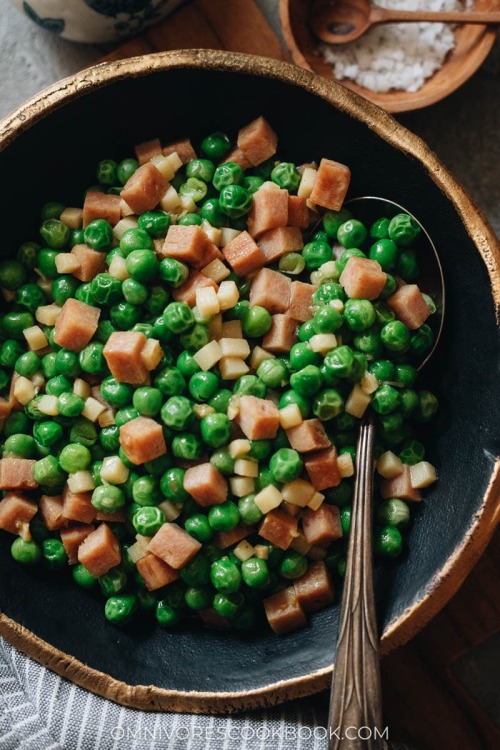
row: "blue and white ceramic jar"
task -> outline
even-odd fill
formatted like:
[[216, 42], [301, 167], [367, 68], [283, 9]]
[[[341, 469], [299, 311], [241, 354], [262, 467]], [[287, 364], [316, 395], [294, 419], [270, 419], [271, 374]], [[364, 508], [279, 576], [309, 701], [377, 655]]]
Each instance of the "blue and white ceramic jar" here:
[[70, 40], [89, 43], [98, 43], [118, 41], [139, 33], [149, 25], [155, 23], [181, 4], [182, 0], [10, 0], [14, 5], [29, 18], [43, 28]]

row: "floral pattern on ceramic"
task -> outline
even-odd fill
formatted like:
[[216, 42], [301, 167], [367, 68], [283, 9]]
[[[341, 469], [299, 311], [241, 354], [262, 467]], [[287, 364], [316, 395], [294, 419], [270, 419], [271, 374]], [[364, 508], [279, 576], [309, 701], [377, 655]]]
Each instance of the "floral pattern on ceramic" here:
[[100, 43], [121, 40], [129, 36], [141, 33], [144, 29], [167, 15], [184, 0], [10, 0], [14, 5], [39, 26], [70, 40], [89, 43]]

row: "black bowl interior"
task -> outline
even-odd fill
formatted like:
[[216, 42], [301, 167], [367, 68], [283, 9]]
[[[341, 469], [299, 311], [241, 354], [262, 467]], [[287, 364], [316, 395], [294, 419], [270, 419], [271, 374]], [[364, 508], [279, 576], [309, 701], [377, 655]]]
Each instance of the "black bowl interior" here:
[[[498, 437], [496, 412], [498, 343], [491, 288], [485, 266], [451, 202], [432, 181], [422, 164], [381, 140], [368, 126], [337, 110], [317, 96], [292, 85], [240, 73], [181, 69], [116, 82], [67, 104], [28, 130], [0, 154], [0, 167], [5, 189], [2, 205], [2, 256], [13, 256], [22, 240], [35, 238], [39, 207], [48, 200], [60, 200], [68, 204], [81, 204], [82, 189], [94, 181], [93, 170], [99, 158], [123, 158], [135, 143], [159, 135], [164, 142], [189, 134], [195, 142], [208, 133], [221, 128], [234, 137], [239, 127], [258, 115], [265, 114], [279, 135], [280, 157], [298, 163], [326, 156], [350, 165], [353, 177], [349, 196], [380, 195], [405, 205], [426, 226], [441, 255], [447, 290], [447, 316], [442, 344], [423, 378], [440, 394], [441, 410], [428, 435], [429, 458], [437, 465], [441, 479], [415, 511], [406, 555], [396, 563], [379, 568], [377, 588], [381, 627], [388, 627], [425, 596], [434, 585], [446, 561], [462, 541], [482, 501], [492, 468]], [[293, 679], [332, 664], [338, 605], [314, 616], [309, 629], [279, 639], [266, 629], [249, 638], [195, 628], [166, 633], [159, 628], [119, 630], [105, 623], [101, 600], [77, 588], [66, 575], [24, 569], [9, 558], [10, 537], [2, 533], [0, 540], [0, 606], [4, 613], [65, 653], [128, 684], [144, 684], [189, 691], [248, 691], [285, 679]]]

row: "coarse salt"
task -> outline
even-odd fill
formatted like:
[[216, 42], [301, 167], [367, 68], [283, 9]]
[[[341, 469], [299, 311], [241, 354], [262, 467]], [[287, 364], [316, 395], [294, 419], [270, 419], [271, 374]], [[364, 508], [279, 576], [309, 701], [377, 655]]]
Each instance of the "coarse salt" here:
[[[321, 44], [318, 49], [326, 62], [332, 65], [334, 75], [337, 80], [350, 80], [366, 88], [379, 92], [386, 92], [397, 89], [415, 93], [424, 85], [425, 81], [441, 68], [448, 54], [455, 46], [453, 26], [448, 23], [415, 23], [383, 24], [373, 28], [359, 39], [346, 45], [335, 45]], [[472, 7], [472, 0], [375, 0], [378, 6], [389, 9], [439, 11], [459, 11]]]

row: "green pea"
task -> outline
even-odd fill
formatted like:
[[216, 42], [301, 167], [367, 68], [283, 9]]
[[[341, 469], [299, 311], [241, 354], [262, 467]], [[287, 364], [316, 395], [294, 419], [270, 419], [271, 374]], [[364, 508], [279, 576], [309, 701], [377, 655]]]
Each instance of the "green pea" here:
[[407, 214], [402, 213], [395, 216], [390, 222], [388, 228], [388, 234], [391, 240], [399, 247], [408, 247], [414, 244], [418, 238], [421, 232], [420, 226], [417, 221]]
[[171, 217], [167, 212], [159, 211], [154, 212], [152, 211], [141, 215], [138, 220], [138, 228], [141, 230], [146, 232], [151, 238], [156, 239], [165, 237], [170, 226], [171, 222]]
[[26, 541], [20, 538], [16, 538], [11, 546], [11, 556], [15, 561], [27, 566], [35, 565], [42, 558], [42, 552], [39, 544], [34, 541]]
[[161, 492], [163, 493], [164, 497], [175, 503], [181, 503], [188, 499], [189, 495], [184, 489], [184, 485], [183, 485], [185, 470], [179, 467], [174, 467], [167, 470], [162, 477], [160, 483]]
[[187, 266], [174, 258], [165, 258], [160, 262], [159, 269], [159, 275], [162, 280], [170, 284], [175, 288], [181, 286], [186, 280], [189, 274], [189, 270]]
[[370, 247], [369, 258], [378, 262], [384, 271], [388, 272], [396, 266], [398, 255], [398, 247], [391, 239], [379, 239]]
[[177, 458], [184, 460], [198, 460], [203, 454], [203, 444], [199, 438], [196, 435], [188, 433], [183, 433], [174, 437], [171, 446], [173, 455]]
[[220, 202], [218, 198], [209, 198], [204, 201], [201, 207], [200, 212], [201, 217], [209, 222], [213, 226], [219, 228], [225, 225], [226, 219], [221, 207]]
[[162, 501], [162, 494], [158, 480], [152, 476], [142, 476], [135, 479], [132, 486], [132, 497], [135, 503], [142, 507], [156, 505]]
[[390, 385], [384, 384], [377, 389], [372, 398], [372, 406], [378, 414], [385, 415], [389, 414], [399, 408], [400, 404], [400, 396], [398, 390]]
[[125, 407], [117, 412], [115, 415], [115, 424], [120, 427], [130, 421], [137, 418], [139, 415], [138, 411], [132, 407]]
[[419, 405], [419, 397], [417, 393], [413, 390], [409, 389], [404, 389], [400, 391], [401, 405], [401, 413], [405, 419], [409, 418], [415, 411]]
[[[20, 356], [16, 361], [15, 366], [15, 370], [18, 374], [27, 378], [31, 378], [41, 367], [41, 360], [34, 351], [28, 351]], [[8, 377], [4, 372], [1, 377], [1, 388], [3, 388], [7, 385]]]
[[0, 286], [11, 291], [17, 290], [26, 282], [26, 271], [22, 263], [17, 260], [6, 260], [0, 263]]
[[63, 204], [53, 201], [45, 203], [41, 211], [41, 216], [42, 220], [50, 219], [52, 218], [59, 219], [61, 215], [65, 208]]
[[321, 359], [320, 355], [312, 351], [306, 342], [300, 342], [293, 345], [290, 351], [289, 356], [290, 367], [294, 370], [298, 371], [309, 365], [319, 366], [321, 363]]
[[341, 328], [345, 320], [339, 311], [328, 305], [324, 305], [316, 312], [311, 322], [315, 332], [319, 334], [324, 333], [334, 333]]
[[133, 279], [142, 283], [149, 282], [153, 280], [158, 274], [159, 268], [155, 253], [147, 249], [137, 249], [130, 252], [126, 258], [126, 265], [127, 271]]
[[58, 251], [50, 248], [42, 248], [39, 252], [37, 258], [37, 268], [45, 278], [54, 278], [58, 276], [57, 267], [56, 269], [55, 261]]
[[185, 522], [184, 527], [189, 534], [199, 542], [204, 543], [210, 540], [213, 536], [213, 532], [206, 516], [198, 513], [188, 517]]
[[49, 448], [58, 443], [63, 438], [63, 429], [61, 425], [55, 422], [45, 421], [43, 422], [37, 422], [33, 427], [33, 433], [34, 437], [39, 444], [45, 448]]
[[295, 579], [303, 575], [307, 569], [307, 558], [303, 555], [294, 551], [287, 551], [283, 557], [279, 566], [279, 572], [282, 577], [291, 580]]
[[242, 182], [242, 186], [252, 195], [263, 185], [264, 181], [261, 177], [254, 175], [248, 175], [243, 178]]
[[102, 485], [95, 488], [93, 492], [91, 501], [93, 506], [99, 511], [106, 513], [114, 513], [124, 506], [125, 502], [125, 498], [122, 490], [116, 486], [112, 485]]
[[165, 319], [169, 330], [176, 334], [182, 333], [193, 327], [194, 323], [194, 318], [191, 308], [186, 303], [178, 302], [173, 302], [169, 304], [165, 310]]
[[271, 173], [271, 180], [281, 188], [293, 192], [297, 190], [300, 183], [301, 177], [297, 168], [293, 163], [281, 162], [274, 167]]
[[383, 557], [395, 557], [399, 556], [402, 550], [402, 538], [401, 534], [397, 528], [393, 526], [386, 526], [375, 531], [375, 551]]
[[127, 576], [125, 572], [119, 568], [114, 568], [98, 578], [99, 586], [103, 595], [108, 598], [109, 597], [119, 593], [127, 586]]
[[41, 485], [48, 488], [58, 488], [66, 481], [66, 473], [62, 470], [56, 457], [51, 455], [49, 455], [35, 462], [33, 469], [33, 476], [36, 482]]
[[35, 441], [31, 436], [20, 433], [11, 435], [5, 440], [3, 448], [3, 456], [11, 455], [31, 459], [35, 458], [36, 454], [36, 446]]
[[190, 395], [198, 402], [205, 402], [210, 400], [216, 393], [219, 387], [219, 379], [215, 373], [209, 371], [205, 372], [200, 371], [193, 374], [189, 380], [188, 387]]
[[[153, 250], [153, 241], [149, 233], [143, 228], [130, 228], [124, 232], [120, 239], [119, 248], [125, 259], [132, 252], [136, 250], [141, 250], [145, 249], [149, 250]], [[148, 217], [148, 214], [143, 215]]]
[[191, 609], [198, 611], [206, 609], [210, 607], [212, 603], [212, 593], [210, 589], [205, 586], [196, 587], [192, 586], [187, 588], [185, 592], [185, 604]]
[[58, 219], [48, 219], [42, 222], [40, 229], [40, 234], [45, 243], [52, 249], [59, 250], [63, 248], [69, 241], [70, 231], [66, 225]]
[[206, 183], [199, 179], [192, 177], [190, 177], [180, 186], [179, 193], [182, 197], [189, 197], [193, 202], [197, 203], [203, 200], [207, 194], [207, 187]]
[[88, 468], [91, 462], [91, 454], [87, 447], [78, 443], [70, 443], [63, 448], [59, 456], [59, 463], [62, 469], [68, 473], [74, 473], [85, 470]]
[[96, 171], [96, 179], [99, 184], [112, 186], [116, 184], [117, 178], [117, 163], [111, 159], [106, 159], [99, 162]]
[[394, 380], [394, 367], [393, 363], [389, 360], [384, 359], [380, 359], [371, 363], [369, 367], [369, 371], [376, 377], [379, 382], [388, 381]]
[[219, 448], [228, 443], [231, 435], [231, 422], [226, 415], [219, 413], [215, 413], [207, 415], [200, 420], [200, 429], [202, 440], [209, 446], [213, 448]]
[[237, 565], [228, 558], [224, 557], [213, 562], [211, 566], [210, 577], [212, 584], [217, 591], [227, 594], [232, 594], [239, 590], [242, 580], [240, 571]]
[[58, 397], [57, 406], [59, 414], [65, 417], [77, 417], [82, 413], [85, 404], [84, 399], [70, 392], [65, 392]]
[[410, 440], [405, 442], [402, 449], [399, 453], [399, 457], [404, 464], [413, 465], [422, 461], [425, 455], [425, 449], [422, 443], [416, 440]]
[[190, 351], [196, 351], [200, 349], [208, 343], [210, 339], [208, 328], [204, 325], [199, 323], [196, 323], [191, 329], [180, 336], [180, 342], [181, 346]]
[[377, 240], [389, 238], [389, 229], [390, 221], [387, 217], [383, 217], [378, 219], [371, 225], [369, 234], [371, 239]]
[[338, 231], [341, 225], [352, 218], [352, 214], [347, 208], [343, 208], [339, 211], [328, 211], [323, 215], [322, 224], [324, 230], [330, 239], [336, 240]]
[[293, 276], [301, 274], [304, 270], [306, 266], [306, 262], [304, 258], [300, 253], [294, 252], [290, 252], [283, 255], [279, 260], [278, 266], [280, 272]]
[[91, 295], [96, 302], [101, 305], [111, 305], [115, 304], [121, 300], [122, 296], [121, 282], [113, 277], [108, 273], [100, 273], [94, 278], [90, 284]]
[[217, 412], [226, 414], [229, 406], [229, 403], [232, 397], [232, 392], [227, 389], [221, 389], [209, 400], [208, 404]]
[[420, 268], [416, 252], [412, 249], [407, 249], [400, 253], [396, 267], [396, 271], [399, 276], [409, 283], [415, 282], [418, 278], [420, 273]]
[[70, 440], [74, 443], [80, 443], [88, 447], [93, 446], [96, 442], [98, 437], [97, 430], [94, 424], [85, 418], [81, 418], [76, 420], [70, 431]]
[[353, 492], [352, 487], [346, 480], [342, 480], [336, 487], [327, 490], [327, 501], [332, 504], [341, 507], [347, 504], [351, 501]]
[[306, 268], [311, 271], [317, 269], [323, 264], [332, 260], [333, 258], [333, 250], [327, 242], [314, 241], [306, 244], [302, 251], [302, 256], [305, 262]]
[[397, 498], [393, 498], [384, 501], [379, 506], [377, 510], [377, 517], [383, 525], [397, 528], [404, 528], [408, 526], [410, 521], [410, 511], [407, 503]]
[[163, 627], [173, 627], [179, 624], [181, 617], [179, 610], [174, 608], [163, 600], [157, 601], [155, 616], [156, 614], [156, 619], [159, 625]]
[[97, 580], [82, 564], [78, 563], [72, 567], [72, 573], [73, 581], [82, 588], [89, 590], [93, 588]]
[[276, 388], [283, 387], [288, 381], [288, 369], [282, 360], [273, 357], [262, 361], [257, 370], [257, 376], [264, 384], [266, 386], [270, 388]]
[[104, 611], [106, 619], [111, 623], [119, 626], [128, 624], [134, 617], [138, 608], [138, 600], [136, 595], [132, 594], [117, 594], [108, 598], [106, 602]]
[[381, 340], [386, 349], [393, 352], [402, 352], [407, 350], [410, 342], [410, 333], [406, 325], [397, 319], [386, 324], [381, 330]]
[[100, 251], [107, 251], [112, 247], [113, 241], [113, 231], [109, 222], [103, 219], [95, 219], [88, 224], [84, 231], [84, 242], [92, 249]]
[[31, 271], [36, 267], [38, 254], [41, 246], [34, 242], [26, 242], [20, 246], [17, 252], [17, 260], [27, 269]]
[[303, 463], [298, 452], [290, 448], [281, 448], [273, 454], [270, 460], [269, 467], [274, 479], [279, 482], [289, 482], [297, 478], [300, 474], [303, 468]]
[[313, 402], [313, 414], [322, 421], [327, 421], [333, 419], [342, 413], [344, 406], [344, 400], [340, 392], [332, 388], [324, 388], [317, 393]]
[[[45, 294], [41, 288], [37, 284], [31, 283], [26, 283], [17, 288], [15, 299], [16, 304], [27, 308], [30, 313], [35, 314], [38, 307], [46, 304], [46, 299]], [[0, 283], [1, 287], [5, 285]]]
[[166, 426], [176, 430], [184, 430], [194, 423], [195, 417], [193, 409], [193, 405], [191, 401], [183, 396], [171, 396], [166, 402], [161, 409], [161, 419]]
[[257, 376], [251, 375], [244, 375], [237, 380], [234, 387], [233, 392], [240, 395], [252, 395], [261, 398], [265, 398], [267, 390], [266, 386]]
[[149, 537], [153, 536], [163, 525], [166, 521], [165, 515], [159, 507], [151, 506], [145, 506], [136, 512], [133, 517], [132, 523], [137, 533]]
[[327, 305], [334, 300], [346, 301], [346, 294], [341, 285], [334, 281], [329, 281], [321, 285], [313, 294], [312, 301], [314, 305]]
[[231, 594], [217, 592], [213, 598], [212, 605], [214, 610], [222, 617], [229, 619], [234, 618], [245, 602], [245, 598], [241, 592], [238, 591]]
[[188, 586], [204, 586], [210, 582], [210, 563], [203, 553], [199, 553], [183, 568], [180, 571], [181, 580]]
[[240, 515], [240, 519], [243, 524], [247, 526], [252, 526], [258, 523], [262, 518], [263, 514], [255, 503], [255, 494], [249, 494], [239, 499], [238, 504], [238, 508]]
[[112, 406], [116, 408], [122, 408], [128, 405], [132, 402], [133, 391], [133, 387], [129, 384], [117, 382], [111, 375], [103, 380], [100, 388], [102, 397]]
[[376, 322], [376, 315], [374, 307], [370, 301], [361, 299], [350, 299], [346, 301], [344, 311], [344, 318], [348, 326], [351, 330], [356, 332], [365, 331], [371, 327]]
[[135, 159], [131, 158], [127, 158], [119, 163], [117, 167], [117, 177], [121, 185], [125, 185], [126, 183], [139, 167], [139, 162]]
[[415, 419], [420, 422], [426, 422], [430, 421], [437, 411], [439, 405], [436, 396], [427, 390], [418, 391], [419, 403], [414, 414]]
[[205, 137], [201, 143], [201, 149], [206, 156], [210, 159], [217, 161], [223, 158], [229, 150], [231, 146], [230, 140], [227, 135], [221, 132], [215, 132], [210, 135]]
[[294, 404], [298, 406], [304, 420], [309, 416], [310, 410], [310, 405], [309, 400], [293, 390], [287, 390], [282, 395], [279, 402], [279, 408], [282, 409], [289, 405]]
[[230, 531], [236, 527], [240, 520], [240, 514], [237, 505], [229, 500], [221, 504], [212, 506], [209, 511], [208, 516], [208, 521], [212, 530], [218, 532], [226, 532]]
[[222, 191], [224, 187], [232, 185], [238, 185], [243, 181], [244, 173], [240, 165], [233, 162], [225, 162], [218, 165], [214, 173], [213, 184], [218, 191]]
[[210, 462], [219, 472], [225, 476], [231, 476], [234, 472], [234, 466], [235, 462], [227, 450], [220, 450], [212, 453], [210, 458]]
[[188, 178], [196, 178], [206, 183], [211, 182], [214, 176], [215, 170], [215, 165], [211, 160], [205, 159], [192, 159], [186, 166], [186, 174]]
[[234, 219], [242, 217], [249, 212], [252, 205], [252, 195], [243, 186], [236, 184], [232, 184], [222, 188], [219, 198], [219, 202], [220, 208], [224, 214]]
[[324, 360], [325, 368], [335, 376], [341, 378], [348, 378], [352, 376], [355, 368], [355, 357], [351, 348], [346, 345], [342, 345], [327, 353]]
[[42, 560], [45, 566], [52, 570], [60, 570], [67, 564], [68, 560], [67, 554], [63, 544], [60, 539], [53, 539], [49, 538], [44, 540], [42, 543]]
[[353, 247], [345, 250], [340, 257], [336, 262], [339, 273], [342, 273], [347, 263], [350, 258], [354, 257], [367, 258], [366, 254], [357, 247]]
[[318, 367], [314, 365], [307, 365], [290, 376], [290, 384], [293, 390], [305, 397], [315, 394], [321, 387], [323, 380], [321, 373]]
[[[23, 333], [25, 329], [35, 325], [35, 320], [31, 313], [24, 311], [17, 311], [13, 310], [4, 315], [2, 321], [2, 328], [4, 333], [9, 339], [13, 339], [17, 341], [24, 341], [24, 337]], [[22, 350], [18, 353], [21, 354]]]
[[178, 225], [186, 226], [190, 226], [195, 225], [201, 226], [203, 218], [199, 214], [193, 213], [187, 213], [179, 218], [177, 222]]
[[337, 232], [337, 239], [340, 244], [347, 249], [358, 248], [362, 246], [366, 239], [368, 234], [365, 226], [359, 220], [353, 219], [349, 219], [340, 226]]
[[79, 286], [75, 293], [75, 298], [79, 301], [86, 303], [86, 304], [93, 305], [95, 301], [92, 295], [91, 288], [91, 283], [84, 283]]
[[431, 328], [427, 324], [423, 324], [420, 328], [412, 332], [410, 338], [410, 350], [411, 354], [417, 357], [425, 357], [431, 349], [434, 342], [434, 335]]

